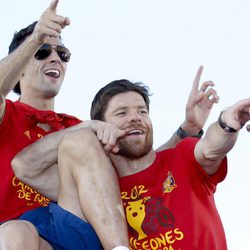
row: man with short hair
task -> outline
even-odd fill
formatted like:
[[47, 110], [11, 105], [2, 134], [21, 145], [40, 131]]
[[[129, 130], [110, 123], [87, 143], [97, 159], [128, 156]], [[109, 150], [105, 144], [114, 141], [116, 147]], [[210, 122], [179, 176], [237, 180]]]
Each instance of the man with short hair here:
[[129, 235], [130, 249], [181, 249], [226, 250], [227, 246], [224, 232], [220, 217], [215, 206], [214, 195], [216, 185], [225, 178], [227, 170], [226, 154], [232, 149], [237, 139], [240, 130], [250, 119], [250, 98], [242, 100], [221, 112], [218, 120], [209, 127], [204, 137], [200, 139], [192, 138], [186, 138], [173, 149], [156, 152], [152, 149], [153, 141], [153, 129], [149, 114], [149, 95], [147, 87], [139, 83], [133, 83], [125, 79], [112, 82], [103, 87], [96, 95], [91, 105], [91, 119], [97, 119], [117, 125], [120, 129], [131, 130], [125, 137], [118, 139], [116, 145], [120, 150], [116, 153], [109, 154], [118, 174], [124, 208], [129, 229]]

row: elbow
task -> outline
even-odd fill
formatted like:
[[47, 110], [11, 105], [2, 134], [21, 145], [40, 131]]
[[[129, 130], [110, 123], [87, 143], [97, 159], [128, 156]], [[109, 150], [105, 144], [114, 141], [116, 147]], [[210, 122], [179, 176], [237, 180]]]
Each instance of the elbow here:
[[225, 157], [225, 153], [218, 150], [217, 149], [213, 150], [208, 147], [205, 149], [203, 149], [203, 158], [207, 161], [215, 162], [219, 162]]
[[207, 173], [207, 174], [211, 175], [217, 172], [223, 159], [225, 156], [225, 154], [219, 153], [220, 152], [216, 149], [213, 149], [208, 145], [204, 143], [204, 140], [202, 140], [198, 142], [196, 147], [195, 148], [195, 157], [198, 162], [203, 168]]
[[221, 161], [225, 156], [225, 152], [223, 152], [220, 150], [220, 146], [212, 146], [207, 142], [208, 141], [203, 139], [198, 142], [196, 147], [195, 148], [195, 154], [200, 156], [198, 157], [204, 160], [202, 161], [215, 163]]
[[28, 171], [25, 171], [25, 165], [24, 161], [19, 158], [20, 157], [15, 157], [11, 162], [12, 169], [16, 177], [22, 181], [26, 181], [24, 180], [28, 178]]
[[206, 161], [213, 161], [215, 158], [215, 156], [213, 152], [209, 150], [203, 150], [202, 153], [202, 158]]
[[222, 161], [225, 156], [224, 154], [222, 155], [220, 155], [213, 151], [209, 150], [204, 150], [200, 156], [199, 160], [198, 161], [203, 168], [206, 172], [208, 175], [212, 175], [216, 173], [220, 167]]
[[204, 155], [204, 159], [202, 164], [201, 164], [203, 168], [206, 172], [210, 176], [215, 174], [219, 169], [221, 165], [221, 163], [223, 159], [226, 156], [216, 156], [216, 157], [212, 155], [208, 155], [206, 158]]

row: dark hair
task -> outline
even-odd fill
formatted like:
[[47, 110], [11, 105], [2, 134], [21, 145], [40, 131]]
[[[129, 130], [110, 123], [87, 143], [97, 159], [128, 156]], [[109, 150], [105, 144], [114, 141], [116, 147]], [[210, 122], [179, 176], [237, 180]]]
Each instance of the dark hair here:
[[99, 90], [97, 94], [95, 96], [92, 102], [90, 115], [92, 120], [99, 120], [103, 121], [104, 119], [104, 114], [106, 111], [109, 102], [112, 97], [118, 94], [127, 92], [132, 91], [136, 92], [142, 96], [144, 100], [148, 110], [149, 112], [149, 106], [150, 102], [149, 97], [151, 95], [149, 92], [149, 88], [142, 83], [141, 82], [137, 82], [133, 83], [128, 80], [124, 79], [119, 80], [113, 81], [108, 84]]
[[[21, 45], [29, 35], [31, 35], [34, 30], [34, 28], [37, 23], [37, 21], [34, 22], [25, 28], [24, 28], [17, 32], [15, 32], [11, 42], [9, 46], [9, 49], [8, 54], [10, 54], [11, 53]], [[19, 81], [18, 82], [13, 89], [14, 92], [18, 94], [21, 94], [20, 84]]]

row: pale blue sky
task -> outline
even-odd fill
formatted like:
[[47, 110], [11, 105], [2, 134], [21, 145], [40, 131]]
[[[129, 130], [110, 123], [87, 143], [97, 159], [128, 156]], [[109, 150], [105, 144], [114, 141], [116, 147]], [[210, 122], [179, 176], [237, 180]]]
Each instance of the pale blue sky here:
[[[201, 80], [213, 80], [221, 98], [213, 110], [207, 125], [216, 120], [221, 110], [239, 100], [250, 96], [250, 37], [249, 33], [250, 15], [250, 1], [246, 0], [139, 0], [102, 0], [76, 1], [60, 0], [58, 13], [67, 16], [71, 19], [71, 26], [67, 27], [63, 34], [64, 44], [69, 47], [72, 53], [72, 59], [69, 64], [66, 78], [61, 92], [57, 99], [56, 111], [69, 113], [84, 119], [89, 119], [90, 104], [94, 95], [99, 88], [112, 80], [124, 78], [134, 81], [142, 81], [149, 86], [154, 95], [151, 99], [151, 117], [154, 123], [155, 137], [155, 147], [166, 141], [183, 120], [186, 100], [195, 74], [199, 65], [204, 65], [204, 73]], [[229, 250], [249, 249], [250, 221], [250, 199], [249, 190], [250, 164], [248, 158], [250, 142], [250, 135], [243, 129], [234, 150], [229, 153], [229, 171], [226, 180], [218, 186], [216, 194], [216, 201], [226, 232]], [[14, 0], [3, 2], [1, 6], [0, 27], [1, 31], [0, 48], [0, 58], [4, 57], [7, 53], [7, 48], [12, 37], [14, 31], [24, 27], [39, 18], [40, 14], [49, 5], [50, 0]], [[16, 98], [13, 94], [9, 98]]]

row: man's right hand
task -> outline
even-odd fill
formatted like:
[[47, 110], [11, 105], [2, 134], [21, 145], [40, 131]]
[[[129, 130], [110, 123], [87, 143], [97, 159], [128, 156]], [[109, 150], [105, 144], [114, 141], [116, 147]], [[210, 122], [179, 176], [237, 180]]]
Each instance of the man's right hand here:
[[33, 34], [32, 32], [32, 37], [34, 41], [40, 44], [49, 43], [50, 36], [51, 37], [59, 37], [64, 27], [70, 25], [70, 19], [67, 17], [62, 16], [57, 14], [56, 11], [59, 1], [60, 0], [52, 0], [49, 7], [45, 10], [39, 19], [37, 24], [36, 25]]

